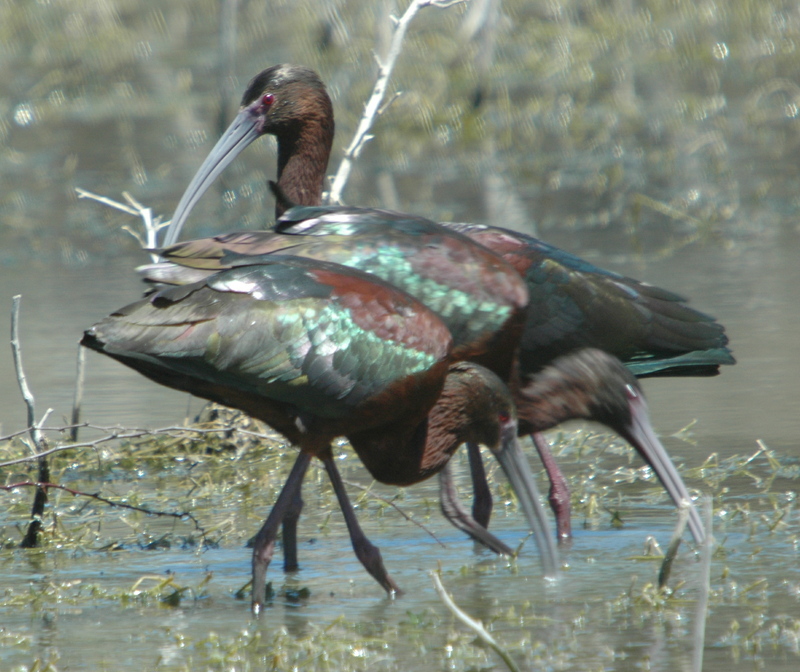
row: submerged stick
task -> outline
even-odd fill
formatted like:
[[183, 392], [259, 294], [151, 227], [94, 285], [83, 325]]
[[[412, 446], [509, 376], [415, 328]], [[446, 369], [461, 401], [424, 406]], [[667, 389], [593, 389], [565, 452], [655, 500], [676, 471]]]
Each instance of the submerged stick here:
[[678, 508], [678, 513], [679, 517], [668, 546], [659, 572], [658, 581], [659, 588], [664, 588], [668, 583], [671, 572], [673, 562], [677, 555], [678, 550], [680, 546], [683, 534], [687, 525], [689, 512], [688, 503], [682, 503]]
[[705, 496], [702, 503], [702, 510], [705, 528], [708, 532], [701, 549], [700, 555], [701, 559], [701, 576], [700, 593], [697, 603], [697, 607], [694, 625], [693, 641], [693, 653], [692, 668], [694, 672], [702, 672], [706, 623], [710, 590], [710, 580], [713, 532], [713, 518], [712, 514], [713, 510], [711, 496]]
[[488, 632], [480, 621], [472, 618], [457, 606], [442, 584], [440, 576], [440, 571], [430, 571], [436, 592], [444, 604], [459, 621], [475, 632], [479, 639], [485, 643], [495, 651], [502, 659], [511, 672], [521, 672], [519, 668], [511, 657]]

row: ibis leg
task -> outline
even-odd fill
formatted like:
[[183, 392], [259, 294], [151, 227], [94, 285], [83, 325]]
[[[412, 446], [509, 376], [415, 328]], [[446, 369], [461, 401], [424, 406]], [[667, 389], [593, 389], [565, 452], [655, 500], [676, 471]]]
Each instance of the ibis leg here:
[[292, 500], [289, 504], [283, 518], [282, 529], [282, 537], [284, 560], [284, 572], [293, 572], [298, 570], [297, 533], [297, 524], [303, 508], [302, 489], [302, 480], [295, 493]]
[[554, 458], [546, 440], [540, 433], [530, 435], [547, 473], [550, 483], [550, 488], [548, 496], [548, 500], [555, 517], [556, 525], [556, 536], [559, 541], [571, 538], [571, 508], [569, 487], [565, 478]]
[[470, 536], [476, 541], [484, 545], [497, 554], [513, 556], [513, 550], [493, 535], [484, 527], [478, 523], [474, 519], [466, 510], [458, 497], [452, 473], [451, 462], [448, 462], [440, 473], [440, 504], [443, 513], [450, 523]]
[[493, 501], [481, 455], [479, 445], [472, 443], [467, 443], [467, 448], [473, 487], [473, 513], [472, 518], [481, 526], [485, 529], [488, 528], [493, 506]]
[[349, 531], [352, 544], [355, 554], [365, 568], [387, 592], [391, 596], [403, 593], [388, 574], [383, 563], [380, 550], [369, 541], [360, 527], [338, 471], [332, 457], [328, 456], [323, 462], [335, 492]]
[[276, 536], [279, 528], [300, 487], [311, 458], [308, 453], [300, 452], [277, 500], [265, 522], [255, 538], [254, 543], [252, 562], [252, 603], [254, 612], [259, 613], [264, 599], [266, 583], [266, 572], [273, 555]]

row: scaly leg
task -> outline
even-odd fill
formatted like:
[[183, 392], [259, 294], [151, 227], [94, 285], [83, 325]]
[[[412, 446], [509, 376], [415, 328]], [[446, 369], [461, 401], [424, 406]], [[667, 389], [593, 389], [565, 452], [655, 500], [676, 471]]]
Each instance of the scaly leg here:
[[509, 556], [513, 555], [513, 550], [493, 535], [476, 521], [466, 510], [458, 497], [452, 473], [451, 462], [448, 462], [439, 474], [440, 480], [440, 504], [443, 513], [450, 523], [470, 536], [476, 541], [484, 545], [497, 554]]
[[557, 540], [562, 541], [571, 538], [571, 514], [570, 491], [566, 480], [555, 460], [546, 439], [539, 433], [531, 435], [533, 441], [550, 481], [548, 500], [555, 517], [557, 532]]
[[370, 542], [361, 529], [343, 485], [340, 475], [332, 457], [328, 456], [323, 462], [335, 492], [349, 531], [352, 544], [355, 554], [365, 568], [392, 597], [403, 593], [389, 575], [384, 566], [379, 549]]
[[294, 496], [287, 508], [284, 515], [282, 526], [282, 537], [284, 561], [284, 572], [292, 572], [298, 570], [297, 532], [297, 523], [302, 511], [304, 503], [302, 497], [302, 481], [297, 488]]
[[258, 614], [262, 608], [266, 584], [266, 572], [273, 555], [277, 531], [283, 520], [287, 510], [292, 504], [300, 488], [312, 455], [300, 452], [277, 500], [264, 524], [256, 536], [254, 542], [252, 562], [252, 606], [254, 613]]
[[472, 518], [481, 526], [485, 529], [488, 528], [493, 506], [493, 501], [491, 492], [482, 460], [479, 445], [472, 443], [467, 443], [467, 448], [473, 487], [473, 511]]

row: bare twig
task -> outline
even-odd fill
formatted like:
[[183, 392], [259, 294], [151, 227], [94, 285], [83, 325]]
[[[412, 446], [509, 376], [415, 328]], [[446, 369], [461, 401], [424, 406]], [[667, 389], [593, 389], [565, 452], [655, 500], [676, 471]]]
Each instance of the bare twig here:
[[[104, 196], [98, 195], [80, 188], [75, 188], [80, 200], [85, 198], [96, 201], [110, 207], [134, 216], [139, 216], [139, 211], [133, 207], [124, 204]], [[126, 191], [122, 194], [125, 195]]]
[[694, 625], [693, 661], [692, 668], [694, 672], [702, 672], [706, 620], [708, 613], [708, 605], [710, 589], [710, 579], [713, 536], [713, 509], [711, 497], [707, 496], [703, 499], [702, 507], [704, 526], [707, 531], [707, 535], [701, 547], [701, 581]]
[[[14, 364], [18, 382], [27, 410], [28, 423], [33, 444], [32, 452], [40, 455], [46, 451], [47, 444], [39, 428], [46, 420], [53, 409], [47, 410], [40, 423], [35, 421], [35, 401], [33, 395], [28, 386], [22, 363], [21, 345], [19, 339], [19, 313], [21, 301], [21, 295], [15, 295], [12, 300], [11, 329], [11, 345]], [[20, 545], [23, 548], [35, 548], [38, 544], [38, 535], [42, 525], [42, 518], [47, 501], [47, 491], [43, 488], [37, 488], [31, 511], [31, 520], [24, 538]], [[48, 461], [43, 457], [38, 457], [39, 481], [48, 481], [50, 477]]]
[[[402, 17], [394, 20], [394, 29], [388, 52], [383, 59], [376, 55], [378, 67], [378, 75], [370, 97], [365, 105], [364, 112], [350, 145], [345, 149], [344, 156], [333, 179], [332, 186], [327, 198], [328, 202], [339, 204], [354, 162], [358, 157], [363, 147], [372, 137], [369, 132], [375, 120], [386, 107], [381, 107], [391, 75], [401, 51], [402, 44], [411, 21], [420, 9], [431, 6], [439, 8], [445, 8], [465, 2], [467, 0], [412, 0]], [[396, 98], [396, 93], [392, 100]]]
[[[96, 447], [104, 443], [114, 440], [124, 440], [140, 438], [147, 436], [169, 435], [178, 438], [189, 433], [203, 434], [208, 433], [229, 432], [231, 428], [222, 428], [204, 429], [185, 427], [169, 427], [158, 429], [126, 429], [121, 428], [105, 428], [111, 433], [94, 440], [62, 445], [41, 452], [31, 456], [9, 460], [0, 463], [0, 468], [31, 461], [57, 453], [78, 448]], [[260, 434], [243, 430], [238, 430], [252, 435], [270, 438]], [[93, 427], [87, 424], [81, 424], [77, 427]], [[59, 432], [71, 427], [58, 429]], [[55, 431], [53, 428], [47, 431]]]
[[480, 621], [472, 618], [458, 607], [445, 589], [441, 581], [440, 570], [430, 572], [436, 592], [444, 604], [459, 621], [475, 632], [479, 639], [485, 643], [495, 651], [502, 659], [511, 672], [520, 672], [520, 668], [516, 664], [508, 652], [504, 650], [488, 632]]
[[73, 495], [90, 498], [116, 508], [122, 508], [143, 513], [149, 515], [163, 517], [171, 517], [181, 519], [188, 519], [193, 522], [197, 531], [205, 538], [205, 533], [204, 529], [194, 515], [188, 512], [168, 512], [149, 509], [145, 507], [137, 506], [111, 500], [96, 493], [90, 493], [74, 489], [55, 483], [35, 481], [25, 481], [4, 485], [0, 485], [0, 490], [7, 491], [23, 487], [35, 487], [42, 490], [55, 489], [61, 490]]
[[19, 338], [19, 314], [21, 299], [21, 295], [17, 295], [12, 298], [11, 331], [11, 345], [14, 365], [20, 390], [27, 409], [27, 417], [30, 434], [36, 450], [40, 453], [45, 450], [45, 442], [35, 420], [35, 401], [32, 393], [27, 383], [27, 379], [23, 369], [21, 349]]
[[[123, 196], [127, 202], [127, 205], [104, 196], [98, 195], [77, 187], [78, 197], [93, 200], [141, 219], [144, 227], [144, 235], [126, 226], [121, 227], [137, 240], [143, 249], [152, 250], [158, 248], [158, 232], [163, 228], [169, 225], [169, 221], [161, 222], [160, 215], [153, 220], [152, 210], [142, 205], [129, 192], [123, 192]], [[151, 260], [155, 263], [160, 259], [156, 253], [150, 252]]]
[[[204, 428], [181, 426], [170, 426], [156, 429], [142, 428], [124, 428], [120, 426], [101, 426], [88, 423], [81, 423], [77, 425], [69, 425], [61, 427], [38, 427], [40, 432], [63, 432], [77, 428], [86, 428], [106, 432], [106, 435], [94, 440], [62, 445], [25, 457], [0, 462], [0, 468], [36, 460], [56, 453], [79, 448], [94, 447], [113, 440], [124, 440], [164, 435], [181, 438], [191, 434], [200, 434], [227, 433], [233, 429], [239, 434], [267, 440], [276, 440], [276, 436], [239, 428], [226, 427]], [[30, 430], [25, 429], [0, 437], [0, 441], [5, 441], [19, 436]]]
[[85, 348], [79, 345], [78, 350], [76, 372], [76, 379], [71, 420], [70, 441], [77, 442], [84, 386], [85, 372]]

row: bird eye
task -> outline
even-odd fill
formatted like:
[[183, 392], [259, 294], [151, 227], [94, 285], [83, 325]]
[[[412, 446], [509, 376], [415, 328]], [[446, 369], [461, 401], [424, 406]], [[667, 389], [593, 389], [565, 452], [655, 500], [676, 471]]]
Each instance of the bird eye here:
[[271, 106], [273, 104], [274, 100], [274, 95], [270, 93], [262, 95], [262, 103], [267, 106]]
[[510, 421], [511, 417], [509, 413], [505, 411], [502, 411], [498, 413], [498, 417], [500, 424], [504, 424]]

